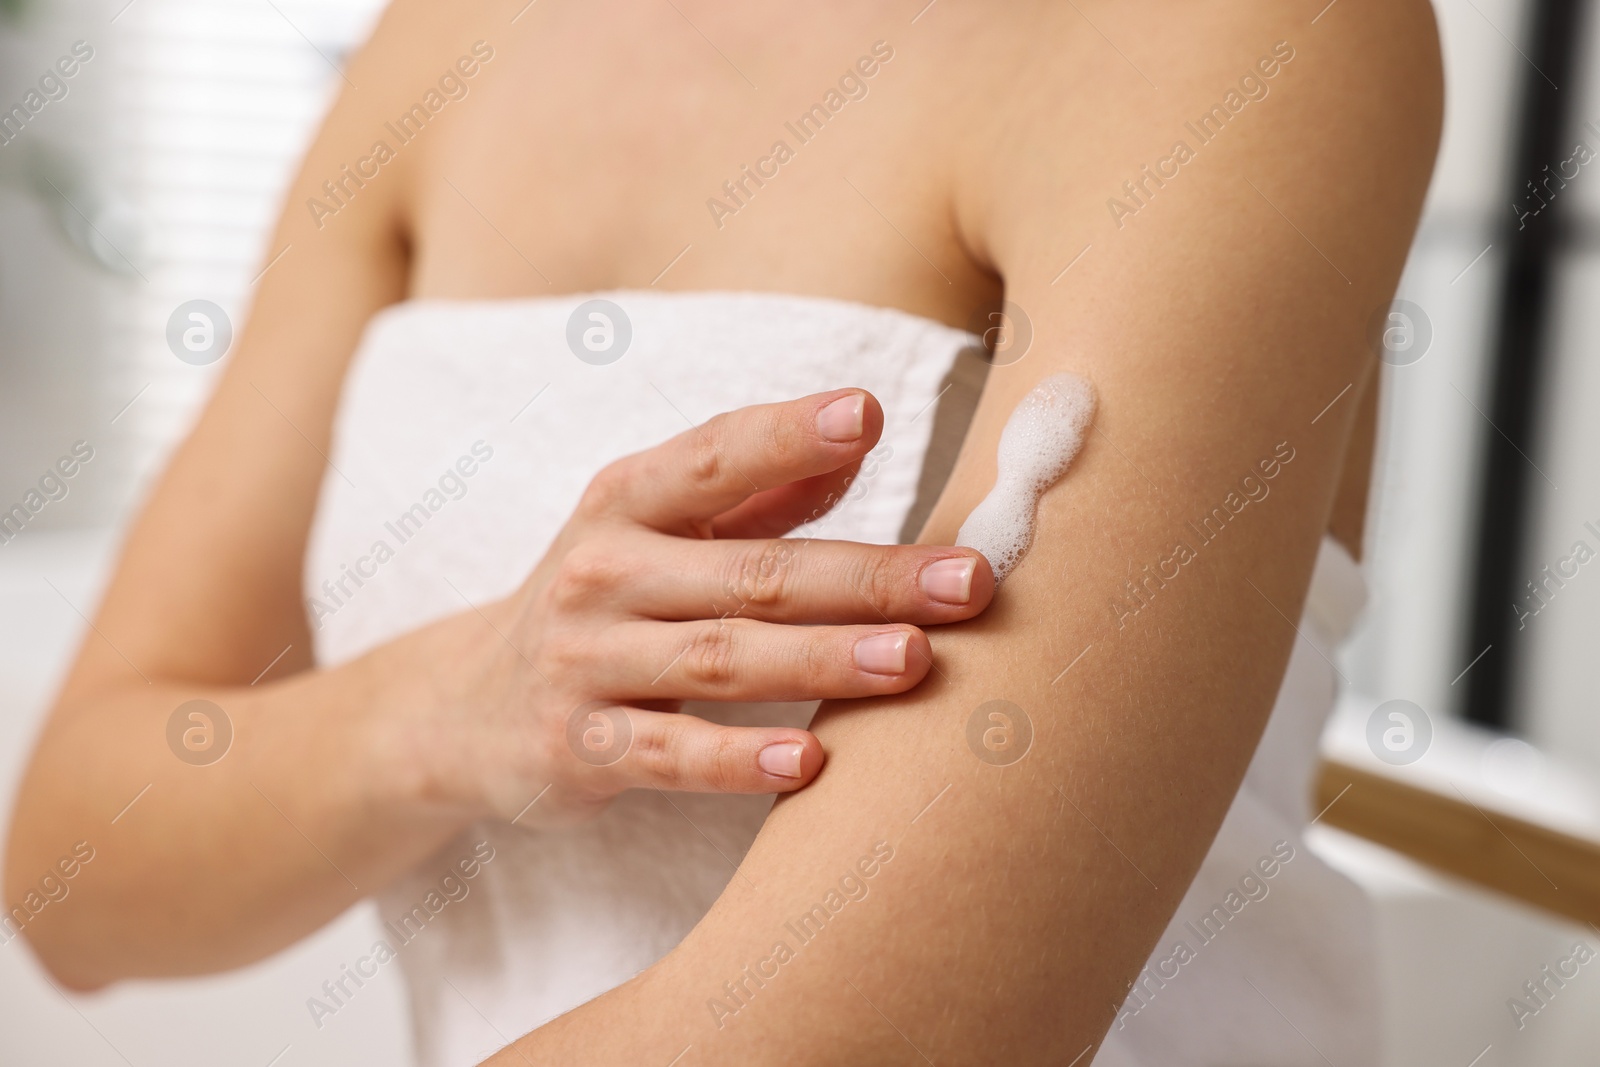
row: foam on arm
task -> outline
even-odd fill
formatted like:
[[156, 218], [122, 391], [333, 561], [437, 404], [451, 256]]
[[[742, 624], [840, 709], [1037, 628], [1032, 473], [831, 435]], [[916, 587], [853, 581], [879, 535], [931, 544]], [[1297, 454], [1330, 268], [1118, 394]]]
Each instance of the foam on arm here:
[[1079, 450], [1095, 410], [1094, 388], [1086, 379], [1070, 374], [1057, 374], [1043, 380], [1020, 401], [1005, 424], [998, 443], [996, 484], [962, 524], [955, 543], [980, 551], [989, 561], [998, 585], [1027, 553], [1033, 539], [1037, 502], [1044, 491], [1063, 477]]

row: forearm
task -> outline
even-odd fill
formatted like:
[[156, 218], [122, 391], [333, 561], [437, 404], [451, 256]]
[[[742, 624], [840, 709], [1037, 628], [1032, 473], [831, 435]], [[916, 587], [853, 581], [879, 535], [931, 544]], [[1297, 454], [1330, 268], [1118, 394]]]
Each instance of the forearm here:
[[[277, 682], [227, 687], [158, 680], [76, 688], [57, 710], [41, 738], [15, 807], [6, 864], [7, 939], [21, 929], [60, 981], [83, 989], [127, 977], [196, 974], [251, 962], [300, 938], [432, 852], [476, 812], [420, 775], [423, 763], [405, 744], [403, 724], [434, 698], [427, 671], [458, 623], [449, 622], [417, 632], [337, 669], [304, 671]], [[82, 841], [94, 854], [68, 881], [56, 863]], [[169, 725], [177, 708], [192, 700], [208, 701], [222, 713], [199, 706], [205, 721], [180, 714], [176, 730]]]

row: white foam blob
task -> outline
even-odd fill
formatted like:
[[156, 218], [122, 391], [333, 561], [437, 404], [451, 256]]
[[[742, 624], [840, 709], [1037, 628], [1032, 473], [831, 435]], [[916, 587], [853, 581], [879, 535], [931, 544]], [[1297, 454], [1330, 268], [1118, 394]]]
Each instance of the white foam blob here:
[[1018, 403], [1001, 433], [997, 454], [998, 470], [995, 486], [960, 527], [955, 544], [979, 550], [989, 561], [998, 585], [1026, 554], [1033, 540], [1037, 502], [1042, 493], [1062, 477], [1079, 450], [1095, 411], [1095, 392], [1088, 380], [1072, 374], [1058, 374], [1042, 380]]

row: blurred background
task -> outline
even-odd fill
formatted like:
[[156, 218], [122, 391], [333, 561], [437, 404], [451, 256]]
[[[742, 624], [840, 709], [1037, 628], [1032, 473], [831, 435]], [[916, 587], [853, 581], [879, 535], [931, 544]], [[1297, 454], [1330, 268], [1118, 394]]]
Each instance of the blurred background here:
[[[1445, 141], [1427, 207], [1395, 307], [1374, 312], [1373, 337], [1384, 357], [1384, 405], [1367, 556], [1373, 599], [1339, 666], [1348, 683], [1325, 745], [1330, 758], [1474, 807], [1496, 833], [1508, 818], [1600, 843], [1600, 720], [1593, 712], [1600, 673], [1600, 472], [1600, 364], [1585, 355], [1600, 318], [1600, 82], [1587, 76], [1600, 54], [1600, 27], [1581, 4], [1522, 0], [1436, 0], [1448, 79]], [[382, 0], [0, 0], [0, 213], [0, 513], [24, 503], [28, 521], [0, 532], [0, 826], [47, 703], [95, 605], [123, 524], [211, 388], [219, 365], [181, 362], [168, 344], [168, 320], [188, 301], [208, 300], [236, 325], [246, 316], [253, 281], [279, 251], [266, 245], [290, 171], [341, 83], [340, 65], [368, 33]], [[1600, 1039], [1600, 962], [1538, 1001], [1523, 986], [1583, 943], [1600, 952], [1600, 929], [1475, 886], [1332, 826], [1346, 801], [1333, 796], [1314, 843], [1376, 896], [1385, 955], [1382, 994], [1392, 1067], [1526, 1067], [1591, 1062]], [[319, 1029], [305, 1000], [377, 938], [374, 914], [362, 905], [310, 940], [245, 971], [200, 981], [126, 984], [100, 996], [66, 997], [47, 980], [20, 939], [0, 945], [0, 1059], [9, 1064], [301, 1065], [411, 1062], [399, 975], [389, 968]], [[93, 454], [35, 513], [26, 496], [64, 455]], [[1416, 738], [1400, 759], [1368, 738], [1399, 707]]]

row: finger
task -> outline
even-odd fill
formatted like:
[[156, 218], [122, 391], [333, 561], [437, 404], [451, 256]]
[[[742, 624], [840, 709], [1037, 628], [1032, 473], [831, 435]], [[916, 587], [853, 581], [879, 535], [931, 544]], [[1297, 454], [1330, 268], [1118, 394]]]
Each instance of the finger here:
[[720, 539], [780, 537], [801, 525], [821, 519], [841, 502], [859, 475], [862, 462], [858, 460], [838, 469], [755, 494], [713, 521], [713, 536]]
[[622, 513], [643, 524], [668, 532], [709, 536], [713, 519], [758, 493], [829, 472], [860, 459], [876, 442], [882, 430], [883, 412], [875, 399], [862, 390], [837, 390], [783, 403], [751, 406], [717, 416], [655, 448], [620, 460], [597, 475], [585, 500], [592, 509]]
[[995, 586], [989, 562], [975, 549], [929, 545], [879, 545], [817, 539], [774, 539], [739, 541], [697, 541], [640, 531], [636, 547], [622, 550], [638, 563], [618, 560], [613, 600], [631, 613], [658, 620], [677, 621], [736, 616], [768, 622], [842, 624], [901, 622], [922, 625], [947, 624], [976, 616], [990, 604]]
[[555, 670], [596, 694], [615, 700], [668, 699], [757, 702], [863, 697], [901, 692], [919, 683], [933, 664], [926, 636], [913, 626], [785, 626], [742, 619], [720, 619], [692, 622], [633, 621], [610, 625], [598, 633], [548, 645]]
[[[613, 708], [601, 714], [614, 720], [607, 724], [612, 750], [598, 757], [580, 754], [580, 758], [592, 764], [605, 761], [594, 776], [608, 794], [630, 788], [654, 788], [673, 791], [742, 794], [764, 794], [797, 790], [812, 780], [824, 762], [823, 748], [814, 736], [800, 729], [726, 726], [688, 715], [645, 711], [632, 708]], [[626, 715], [626, 725], [614, 721], [618, 711]], [[624, 744], [618, 744], [621, 732], [628, 733]]]

